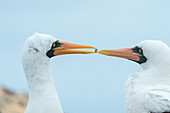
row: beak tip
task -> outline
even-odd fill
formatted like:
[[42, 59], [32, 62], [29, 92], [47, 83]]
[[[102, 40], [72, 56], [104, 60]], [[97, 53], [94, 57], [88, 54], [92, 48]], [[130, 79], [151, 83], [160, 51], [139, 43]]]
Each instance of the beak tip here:
[[102, 51], [104, 50], [101, 50], [96, 53], [102, 54]]

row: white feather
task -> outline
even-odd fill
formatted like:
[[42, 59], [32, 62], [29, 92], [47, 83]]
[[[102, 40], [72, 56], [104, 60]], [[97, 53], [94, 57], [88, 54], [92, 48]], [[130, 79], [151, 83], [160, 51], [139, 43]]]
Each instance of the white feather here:
[[57, 94], [53, 79], [51, 75], [51, 73], [49, 63], [49, 59], [46, 55], [47, 51], [51, 48], [53, 41], [54, 43], [57, 39], [50, 35], [45, 34], [35, 33], [35, 34], [28, 38], [25, 43], [23, 50], [23, 55], [22, 57], [23, 61], [23, 65], [25, 72], [29, 89], [29, 102], [26, 110], [25, 113], [63, 113], [63, 111]]
[[167, 111], [170, 112], [170, 89], [168, 84], [170, 84], [170, 49], [166, 44], [161, 41], [146, 40], [137, 45], [143, 49], [143, 51], [144, 55], [147, 59], [146, 63], [144, 63], [141, 65], [144, 71], [132, 74], [131, 74], [125, 84], [124, 90], [125, 96], [125, 106], [126, 104], [127, 113], [151, 113], [149, 112], [159, 113]]
[[163, 86], [158, 86], [160, 87], [151, 90], [147, 92], [145, 100], [145, 105], [148, 110], [153, 112], [160, 113], [168, 111], [170, 111], [170, 86], [165, 86], [167, 87]]

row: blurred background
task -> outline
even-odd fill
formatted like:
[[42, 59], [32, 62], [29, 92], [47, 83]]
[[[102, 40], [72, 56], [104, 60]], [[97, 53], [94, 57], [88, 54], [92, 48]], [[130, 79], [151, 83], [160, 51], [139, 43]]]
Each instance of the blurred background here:
[[[161, 40], [165, 42], [170, 46], [170, 0], [141, 0], [143, 1], [135, 0], [50, 0], [46, 1], [38, 0], [31, 0], [27, 1], [19, 0], [7, 1], [1, 0], [0, 3], [0, 80], [0, 109], [2, 113], [4, 109], [8, 111], [3, 113], [14, 113], [15, 109], [23, 109], [15, 113], [23, 113], [27, 102], [28, 89], [22, 65], [22, 48], [25, 40], [35, 32], [51, 34], [52, 35], [60, 40], [75, 43], [92, 45], [100, 49], [121, 48], [134, 46], [143, 40]], [[65, 113], [126, 113], [125, 109], [123, 95], [123, 86], [129, 74], [135, 72], [142, 70], [140, 66], [134, 62], [122, 59], [105, 56], [97, 54], [93, 54], [89, 55], [75, 55], [59, 56], [51, 59], [50, 64], [56, 87], [62, 105]], [[12, 112], [8, 110], [12, 108]]]

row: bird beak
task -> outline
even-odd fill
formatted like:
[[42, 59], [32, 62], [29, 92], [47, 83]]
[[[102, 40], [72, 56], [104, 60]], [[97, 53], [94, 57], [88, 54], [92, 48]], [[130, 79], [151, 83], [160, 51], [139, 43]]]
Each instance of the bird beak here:
[[134, 48], [132, 47], [130, 48], [116, 49], [107, 49], [98, 51], [99, 54], [103, 54], [104, 55], [117, 57], [124, 58], [135, 61], [137, 61], [141, 58], [138, 57], [143, 55], [136, 53], [134, 53], [132, 49]]
[[[54, 50], [54, 54], [53, 52], [54, 55], [58, 55], [73, 54], [87, 54], [96, 53], [97, 52], [97, 48], [93, 47], [94, 46], [83, 45], [75, 44], [62, 41], [60, 41], [58, 42], [62, 45], [59, 47], [54, 48], [51, 50]], [[95, 49], [95, 51], [90, 51], [76, 50], [74, 49]]]

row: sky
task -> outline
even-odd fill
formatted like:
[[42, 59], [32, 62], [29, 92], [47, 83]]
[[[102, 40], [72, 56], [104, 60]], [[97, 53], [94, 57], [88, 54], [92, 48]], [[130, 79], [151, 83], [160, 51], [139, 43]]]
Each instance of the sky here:
[[[28, 89], [24, 72], [22, 66], [22, 48], [25, 41], [31, 35], [36, 32], [50, 34], [59, 39], [60, 40], [74, 43], [91, 45], [96, 47], [99, 49], [113, 49], [118, 48], [131, 47], [144, 40], [162, 40], [170, 46], [170, 0], [47, 0], [31, 0], [27, 1], [19, 0], [8, 1], [0, 0], [0, 51], [1, 49], [0, 58], [0, 86], [15, 91], [28, 93]], [[125, 59], [117, 58], [95, 54], [89, 55], [74, 55], [58, 56], [51, 59], [50, 63], [53, 76], [58, 94], [65, 113], [124, 113], [126, 112], [124, 104], [123, 89], [124, 84], [127, 79], [129, 74], [135, 72], [142, 71], [141, 67], [136, 63]]]

